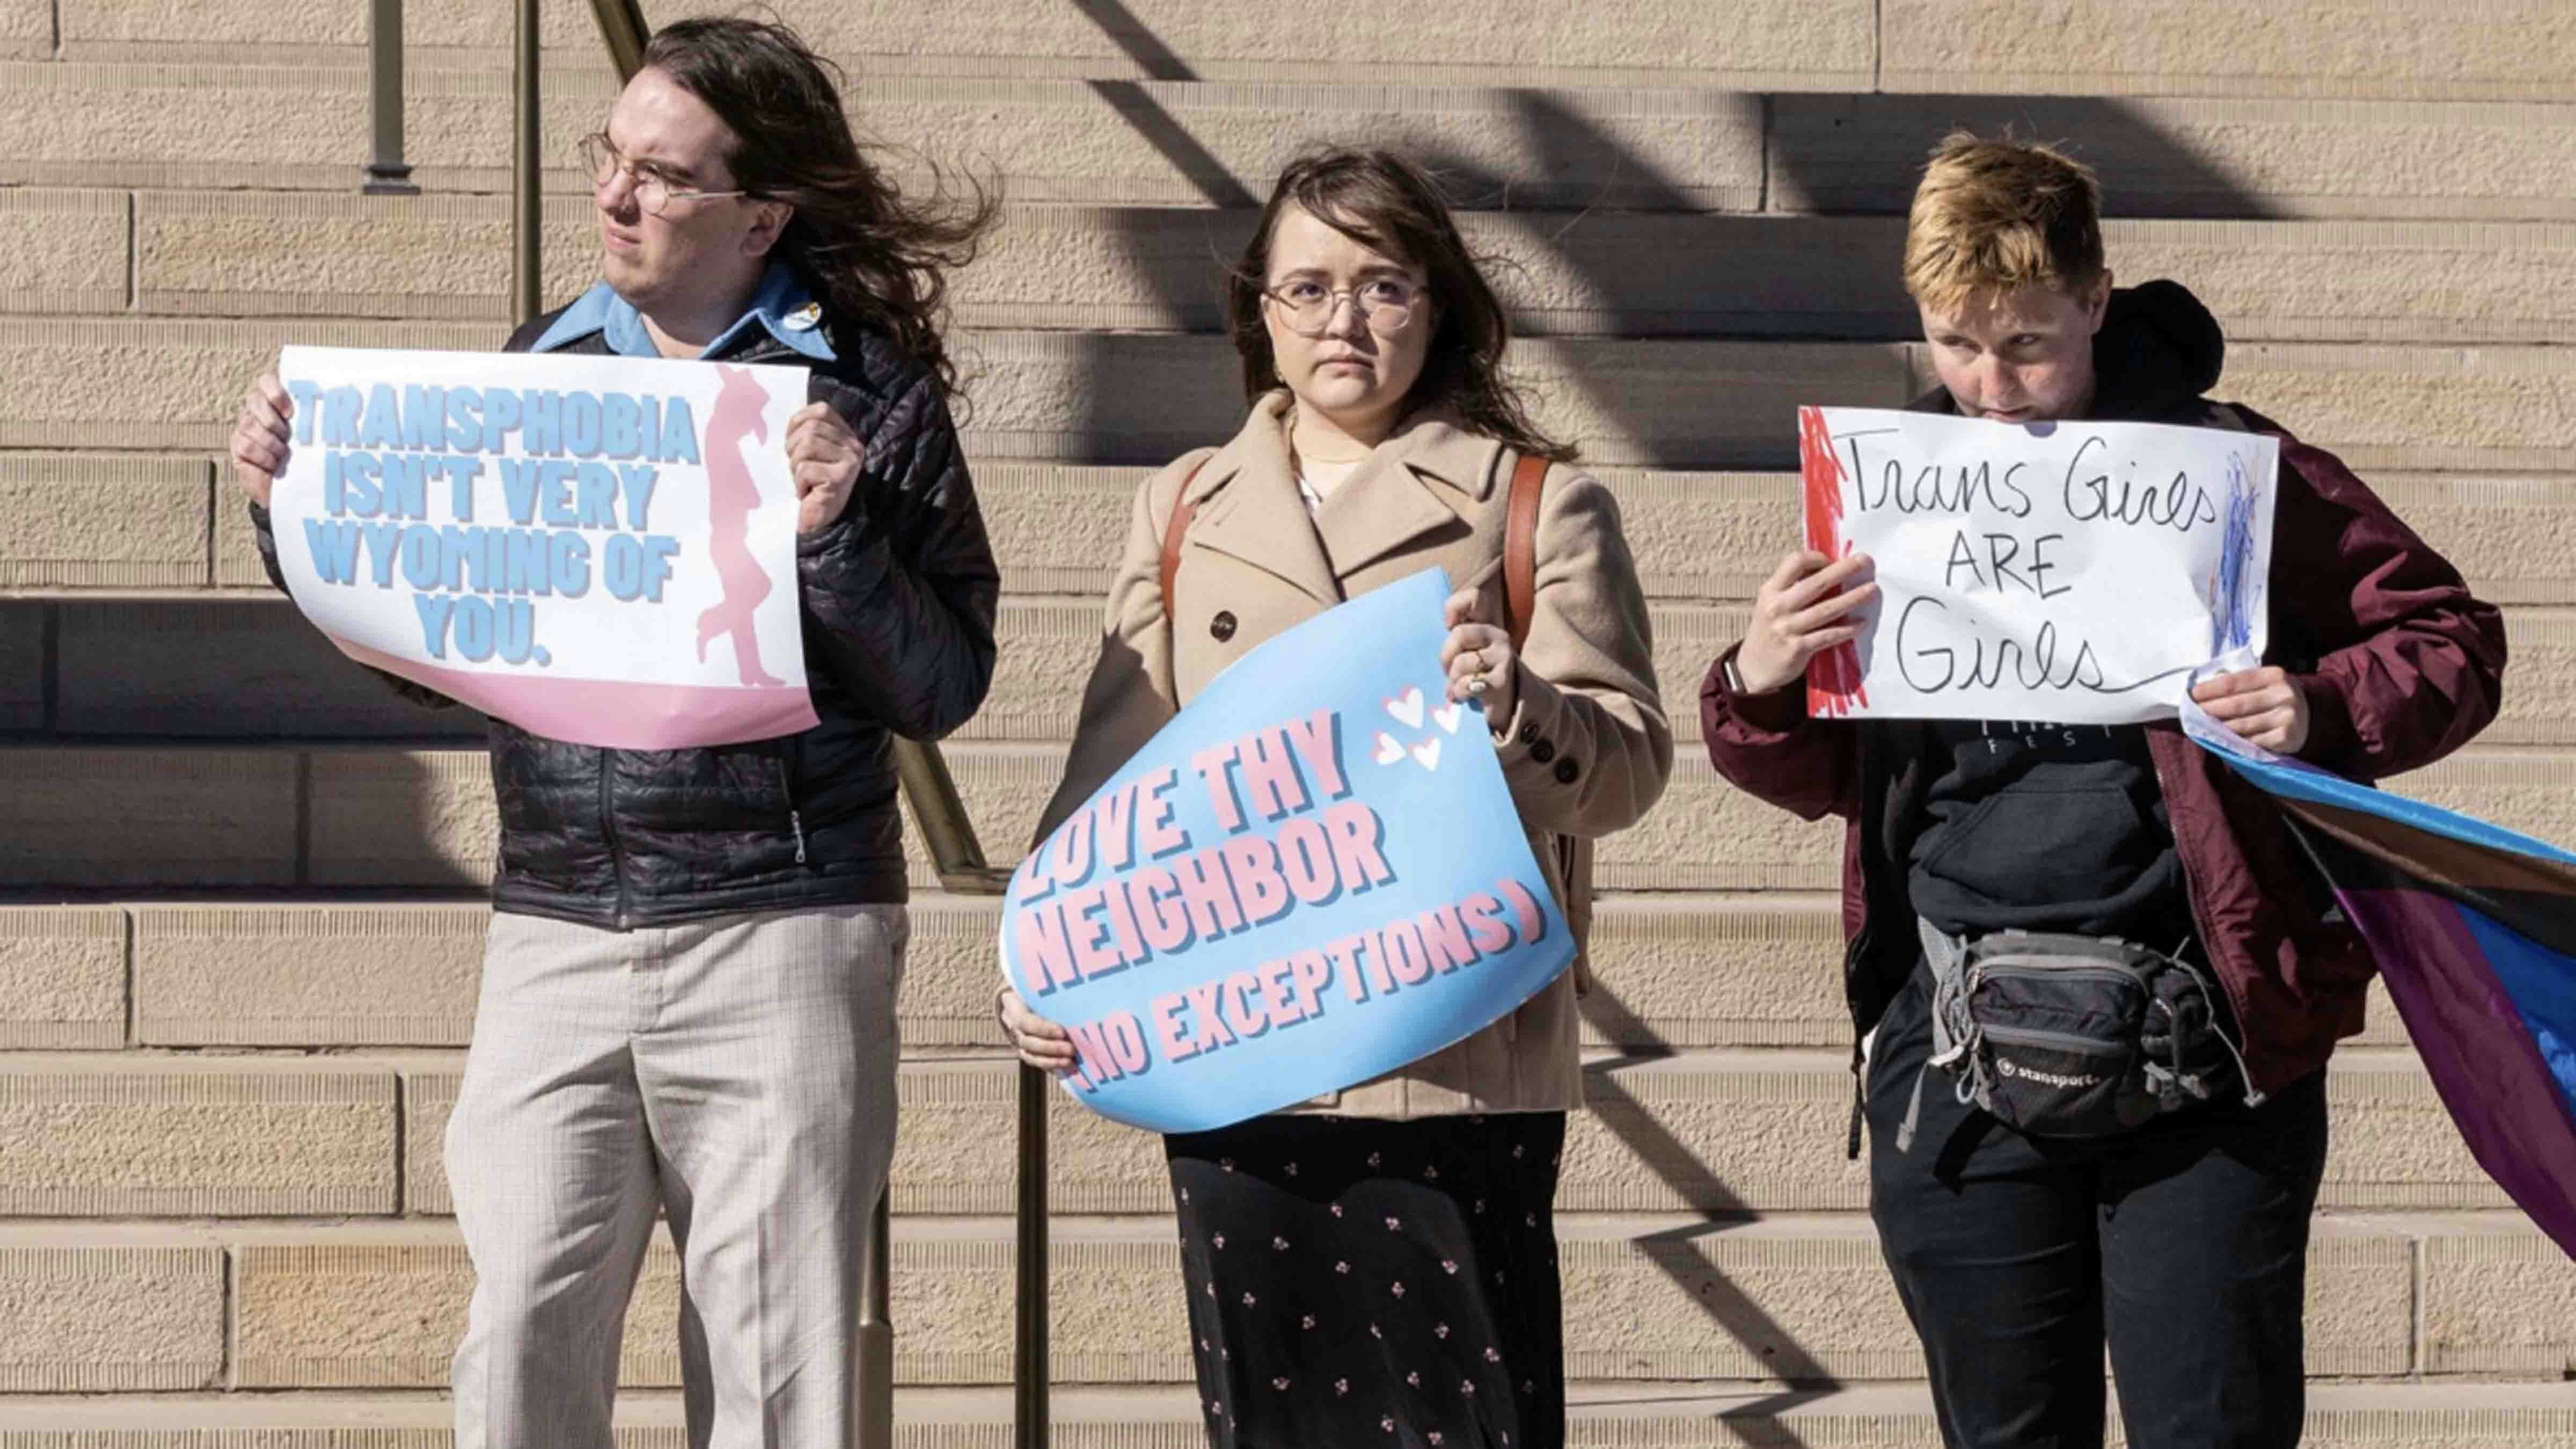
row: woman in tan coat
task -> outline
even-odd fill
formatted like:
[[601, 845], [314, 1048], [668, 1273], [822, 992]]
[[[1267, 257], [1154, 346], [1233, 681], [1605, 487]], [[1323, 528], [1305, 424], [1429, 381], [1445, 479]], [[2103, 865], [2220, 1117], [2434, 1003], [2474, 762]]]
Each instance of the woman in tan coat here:
[[[1326, 151], [1286, 168], [1229, 287], [1231, 323], [1253, 406], [1234, 441], [1181, 457], [1141, 486], [1066, 772], [1039, 834], [1076, 809], [1220, 671], [1268, 638], [1353, 596], [1438, 565], [1463, 586], [1447, 603], [1450, 697], [1480, 704], [1533, 847], [1581, 941], [1588, 916], [1590, 841], [1637, 821], [1659, 795], [1671, 767], [1671, 736], [1655, 689], [1647, 612], [1611, 495], [1533, 427], [1500, 370], [1508, 324], [1435, 188], [1411, 163], [1383, 152]], [[1551, 1210], [1567, 1113], [1583, 1105], [1577, 1062], [1577, 966], [1485, 1030], [1383, 1077], [1229, 1129], [1167, 1137], [1207, 1429], [1215, 1446], [1421, 1445], [1550, 1449], [1565, 1436], [1560, 1302]], [[1523, 601], [1503, 558], [1515, 474], [1522, 458], [1546, 460]], [[1026, 1062], [1060, 1071], [1074, 1062], [1069, 1039], [1004, 989], [997, 1009]]]

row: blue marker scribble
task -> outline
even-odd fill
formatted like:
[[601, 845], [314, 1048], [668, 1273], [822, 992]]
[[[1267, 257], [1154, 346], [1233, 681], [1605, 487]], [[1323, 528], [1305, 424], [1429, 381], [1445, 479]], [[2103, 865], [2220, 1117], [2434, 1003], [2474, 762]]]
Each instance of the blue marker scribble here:
[[2260, 592], [2249, 584], [2254, 568], [2257, 496], [2242, 455], [2229, 455], [2229, 482], [2221, 556], [2212, 593], [2212, 655], [2216, 656], [2252, 643], [2252, 612]]

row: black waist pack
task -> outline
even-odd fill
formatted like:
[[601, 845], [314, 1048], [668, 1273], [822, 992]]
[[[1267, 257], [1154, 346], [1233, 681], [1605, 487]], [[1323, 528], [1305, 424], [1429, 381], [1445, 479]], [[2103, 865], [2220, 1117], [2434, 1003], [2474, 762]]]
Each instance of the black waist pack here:
[[[2192, 1107], [2232, 1084], [2242, 1084], [2248, 1106], [2264, 1100], [2245, 1077], [2241, 1056], [2214, 1017], [2215, 986], [2200, 967], [2124, 940], [2010, 930], [1960, 942], [1924, 922], [1920, 933], [1934, 975], [1933, 1052], [1922, 1073], [1937, 1067], [1951, 1074], [1957, 1099], [2030, 1136], [2094, 1138], [2134, 1129], [2162, 1114]], [[1910, 1151], [1925, 1085], [1920, 1074], [1896, 1146]]]

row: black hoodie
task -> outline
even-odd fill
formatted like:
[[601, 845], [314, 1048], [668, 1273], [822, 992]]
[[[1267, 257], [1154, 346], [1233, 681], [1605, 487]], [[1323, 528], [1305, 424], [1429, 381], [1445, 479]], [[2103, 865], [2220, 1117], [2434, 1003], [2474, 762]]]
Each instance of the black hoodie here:
[[[2183, 871], [2142, 728], [2007, 721], [1942, 721], [1928, 726], [1928, 784], [1921, 803], [1928, 820], [1912, 848], [1909, 887], [1915, 909], [1939, 928], [1966, 937], [2011, 927], [2124, 937], [2170, 952], [2192, 934]], [[2206, 425], [2211, 413], [2201, 396], [2219, 379], [2224, 339], [2212, 315], [2184, 288], [2168, 280], [2115, 291], [2093, 348], [2097, 387], [2088, 419]], [[1956, 413], [1945, 388], [1912, 403], [1914, 411]]]

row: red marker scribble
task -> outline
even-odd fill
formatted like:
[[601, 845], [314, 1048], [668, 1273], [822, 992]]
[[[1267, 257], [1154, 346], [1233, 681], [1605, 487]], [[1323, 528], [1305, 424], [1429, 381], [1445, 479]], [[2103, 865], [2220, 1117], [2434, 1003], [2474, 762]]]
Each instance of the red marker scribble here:
[[[1803, 406], [1799, 412], [1801, 468], [1804, 491], [1804, 529], [1807, 548], [1828, 558], [1841, 559], [1853, 551], [1841, 534], [1846, 474], [1832, 446], [1820, 408]], [[1869, 704], [1856, 642], [1845, 642], [1811, 659], [1808, 669], [1808, 708], [1811, 718], [1837, 718]]]

